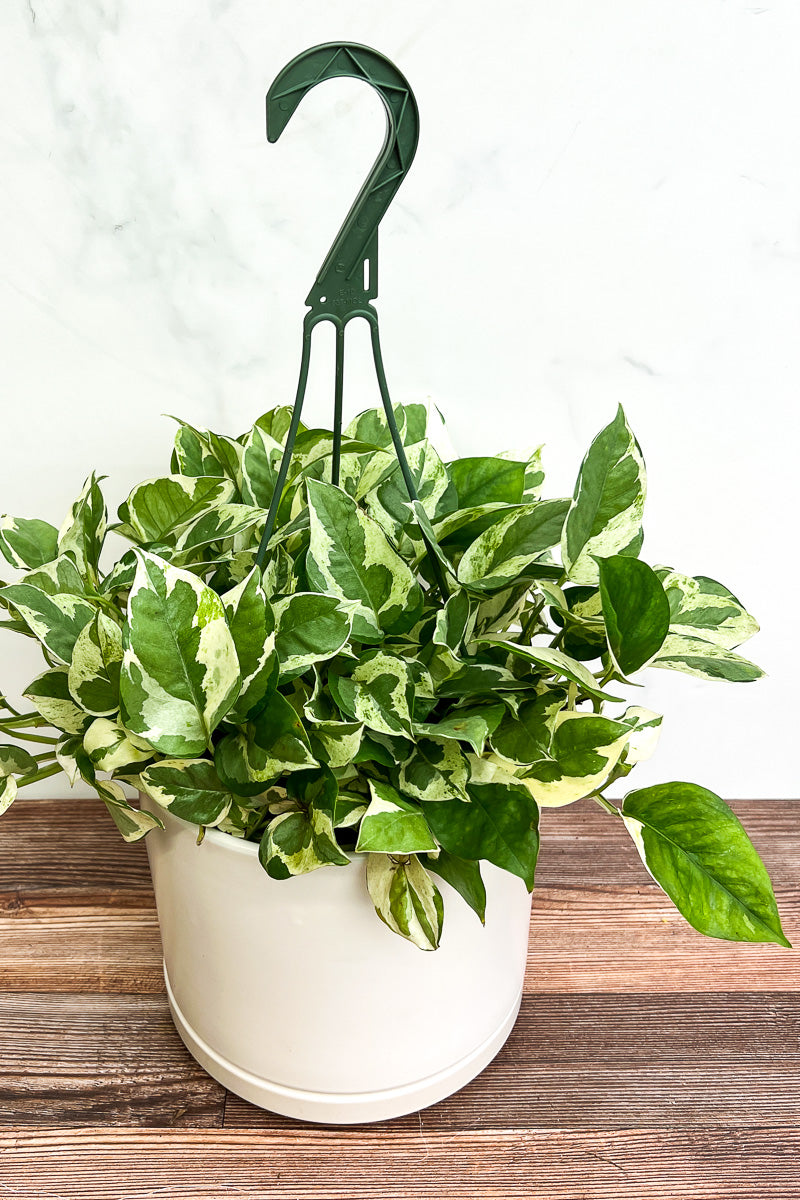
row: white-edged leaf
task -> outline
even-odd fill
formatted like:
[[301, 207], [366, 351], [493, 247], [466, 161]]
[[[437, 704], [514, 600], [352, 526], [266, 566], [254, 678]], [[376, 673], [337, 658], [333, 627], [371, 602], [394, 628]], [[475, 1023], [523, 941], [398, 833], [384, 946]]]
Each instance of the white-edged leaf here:
[[444, 916], [441, 895], [425, 869], [416, 857], [400, 858], [377, 853], [369, 855], [367, 862], [367, 887], [378, 915], [391, 930], [424, 950], [436, 950], [440, 941]]
[[425, 817], [419, 806], [409, 802], [388, 784], [375, 780], [369, 780], [371, 800], [361, 821], [355, 852], [379, 852], [391, 854], [410, 854], [436, 850], [436, 843], [431, 834]]

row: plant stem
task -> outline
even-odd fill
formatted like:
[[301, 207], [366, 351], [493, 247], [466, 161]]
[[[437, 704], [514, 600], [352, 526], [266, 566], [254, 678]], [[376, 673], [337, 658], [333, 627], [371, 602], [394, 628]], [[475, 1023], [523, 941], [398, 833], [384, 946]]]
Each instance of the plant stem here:
[[17, 786], [20, 787], [39, 782], [62, 772], [62, 768], [57, 762], [42, 769], [17, 779]]
[[600, 795], [594, 795], [592, 798], [606, 811], [616, 816], [620, 816], [620, 810], [618, 809], [603, 797]]

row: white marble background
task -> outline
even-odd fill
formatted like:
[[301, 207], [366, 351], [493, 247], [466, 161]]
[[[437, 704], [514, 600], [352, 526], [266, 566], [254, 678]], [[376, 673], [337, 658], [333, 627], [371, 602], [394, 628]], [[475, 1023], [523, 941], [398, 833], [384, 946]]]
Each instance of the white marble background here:
[[[164, 412], [238, 434], [262, 409], [293, 398], [304, 299], [319, 263], [383, 138], [379, 99], [356, 81], [329, 82], [307, 97], [278, 144], [264, 141], [264, 94], [275, 73], [299, 50], [325, 40], [346, 39], [372, 44], [397, 62], [414, 87], [423, 117], [417, 161], [383, 224], [380, 307], [389, 382], [397, 402], [430, 397], [444, 410], [457, 451], [474, 454], [545, 441], [553, 496], [570, 492], [582, 452], [622, 401], [651, 469], [644, 557], [723, 580], [757, 613], [763, 628], [749, 650], [770, 674], [759, 684], [734, 686], [650, 671], [639, 700], [668, 714], [659, 754], [637, 772], [640, 782], [691, 778], [734, 798], [797, 796], [796, 485], [800, 294], [800, 9], [795, 0], [580, 0], [359, 2], [350, 0], [6, 0], [0, 9], [0, 393], [2, 397], [0, 510], [59, 521], [91, 468], [108, 473], [107, 494], [115, 506], [135, 480], [166, 470], [172, 430]], [[13, 696], [40, 666], [34, 651], [7, 634], [0, 643], [3, 685]], [[363, 341], [353, 338], [347, 402], [350, 413], [377, 401]], [[328, 419], [330, 359], [317, 355], [309, 415]]]

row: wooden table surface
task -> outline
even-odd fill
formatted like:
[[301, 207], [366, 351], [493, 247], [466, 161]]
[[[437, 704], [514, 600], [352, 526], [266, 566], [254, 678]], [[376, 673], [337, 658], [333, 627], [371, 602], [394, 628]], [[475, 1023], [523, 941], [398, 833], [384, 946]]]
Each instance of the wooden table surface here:
[[[260, 1110], [226, 1092], [194, 1063], [172, 1027], [163, 987], [158, 929], [144, 847], [124, 845], [96, 800], [33, 801], [22, 798], [0, 821], [0, 1198], [114, 1200], [277, 1198], [405, 1200], [448, 1198], [659, 1200], [799, 1200], [800, 1191], [800, 953], [775, 947], [740, 945], [703, 938], [689, 928], [646, 874], [620, 826], [589, 802], [542, 814], [543, 838], [534, 899], [525, 999], [516, 1028], [495, 1062], [463, 1091], [422, 1113], [375, 1125], [348, 1127], [307, 1126]], [[772, 874], [788, 938], [800, 947], [798, 803], [750, 800], [733, 804]]]

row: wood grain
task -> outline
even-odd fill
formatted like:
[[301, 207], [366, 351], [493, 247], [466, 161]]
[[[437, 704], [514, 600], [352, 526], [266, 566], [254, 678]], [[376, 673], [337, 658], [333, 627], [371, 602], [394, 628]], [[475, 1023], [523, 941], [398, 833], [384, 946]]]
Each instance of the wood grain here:
[[389, 1138], [384, 1129], [319, 1129], [300, 1127], [290, 1133], [113, 1131], [100, 1127], [79, 1130], [0, 1131], [0, 1195], [22, 1200], [150, 1200], [166, 1195], [186, 1200], [405, 1200], [709, 1200], [797, 1200], [800, 1131], [769, 1127], [740, 1131], [685, 1130], [682, 1134], [645, 1127], [622, 1131], [579, 1132], [540, 1128], [437, 1134], [426, 1131], [423, 1121], [415, 1132], [400, 1131]]

